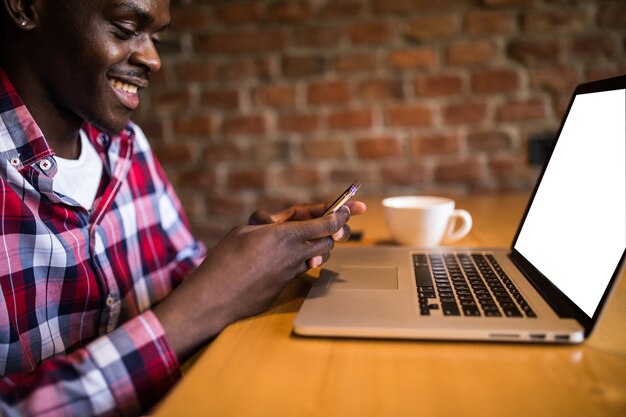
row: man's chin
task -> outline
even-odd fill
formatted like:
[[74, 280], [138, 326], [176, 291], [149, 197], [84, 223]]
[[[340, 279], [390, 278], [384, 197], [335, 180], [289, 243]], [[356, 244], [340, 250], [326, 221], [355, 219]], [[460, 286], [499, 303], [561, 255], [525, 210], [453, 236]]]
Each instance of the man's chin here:
[[95, 118], [91, 118], [87, 119], [87, 122], [99, 130], [108, 135], [115, 135], [120, 133], [123, 129], [127, 127], [130, 122], [130, 110], [128, 117], [122, 118], [117, 118], [114, 120], [104, 120]]

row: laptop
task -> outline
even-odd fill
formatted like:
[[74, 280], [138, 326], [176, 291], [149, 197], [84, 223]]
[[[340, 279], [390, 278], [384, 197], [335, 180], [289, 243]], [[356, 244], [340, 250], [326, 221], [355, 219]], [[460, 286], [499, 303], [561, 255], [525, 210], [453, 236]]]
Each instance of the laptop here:
[[528, 342], [545, 343], [580, 343], [590, 335], [620, 275], [626, 252], [626, 75], [579, 85], [575, 90], [553, 146], [509, 249], [437, 247], [423, 248], [392, 246], [355, 247], [336, 247], [315, 281], [294, 322], [294, 332], [299, 335], [313, 336]]

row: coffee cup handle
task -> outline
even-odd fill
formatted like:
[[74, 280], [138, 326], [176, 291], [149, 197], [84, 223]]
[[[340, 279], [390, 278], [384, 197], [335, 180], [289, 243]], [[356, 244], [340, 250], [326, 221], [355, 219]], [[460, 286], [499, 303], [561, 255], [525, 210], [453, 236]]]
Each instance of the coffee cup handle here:
[[[445, 235], [444, 242], [451, 243], [456, 241], [462, 238], [469, 233], [473, 225], [473, 221], [470, 213], [465, 210], [461, 209], [456, 209], [450, 216], [447, 229]], [[457, 229], [457, 224], [460, 220], [460, 224]]]

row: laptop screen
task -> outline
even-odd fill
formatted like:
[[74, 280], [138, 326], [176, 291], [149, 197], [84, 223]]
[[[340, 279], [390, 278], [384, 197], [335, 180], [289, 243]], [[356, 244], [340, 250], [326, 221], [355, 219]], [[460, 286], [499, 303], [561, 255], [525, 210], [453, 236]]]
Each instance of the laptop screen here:
[[626, 248], [626, 89], [579, 94], [575, 96], [550, 159], [513, 247], [586, 314], [592, 318], [600, 302]]

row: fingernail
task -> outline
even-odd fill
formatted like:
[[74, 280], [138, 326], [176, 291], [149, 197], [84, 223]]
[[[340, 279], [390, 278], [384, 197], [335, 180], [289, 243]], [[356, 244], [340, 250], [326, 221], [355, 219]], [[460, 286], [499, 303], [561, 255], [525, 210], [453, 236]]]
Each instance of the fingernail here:
[[336, 241], [338, 241], [342, 239], [344, 235], [344, 231], [343, 226], [339, 231], [332, 235], [332, 239]]
[[314, 257], [309, 260], [309, 265], [311, 268], [315, 268], [319, 267], [322, 263], [322, 256], [318, 256], [320, 255]]

